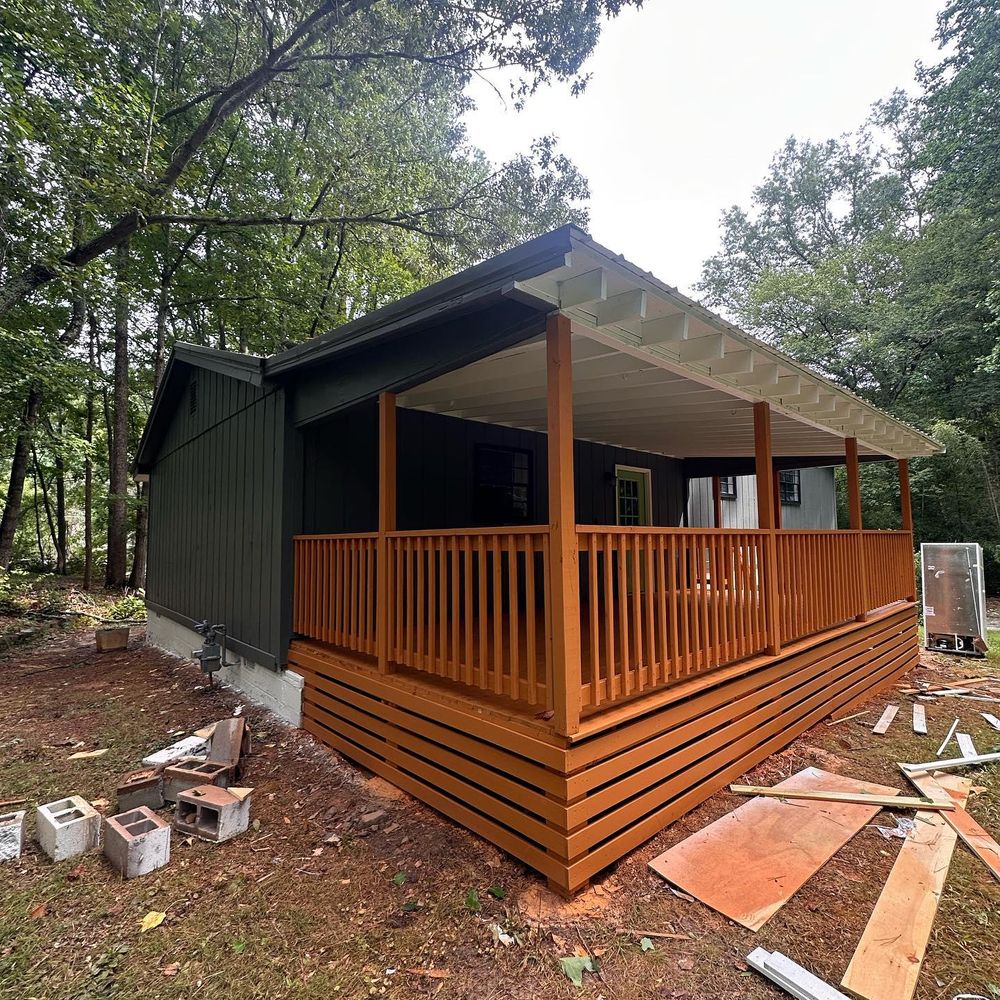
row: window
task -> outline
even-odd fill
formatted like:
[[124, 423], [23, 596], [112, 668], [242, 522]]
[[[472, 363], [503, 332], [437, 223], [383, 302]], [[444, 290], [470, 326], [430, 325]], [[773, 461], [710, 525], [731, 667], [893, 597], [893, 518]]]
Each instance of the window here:
[[779, 480], [780, 502], [784, 504], [795, 505], [801, 504], [801, 493], [800, 470], [779, 471]]
[[617, 524], [627, 526], [650, 525], [650, 471], [646, 469], [616, 466], [615, 472], [616, 490], [616, 510]]
[[475, 516], [480, 525], [500, 525], [530, 523], [531, 516], [532, 469], [530, 452], [525, 450], [481, 445], [476, 447]]
[[719, 476], [720, 488], [720, 495], [722, 499], [735, 500], [737, 495], [736, 476]]

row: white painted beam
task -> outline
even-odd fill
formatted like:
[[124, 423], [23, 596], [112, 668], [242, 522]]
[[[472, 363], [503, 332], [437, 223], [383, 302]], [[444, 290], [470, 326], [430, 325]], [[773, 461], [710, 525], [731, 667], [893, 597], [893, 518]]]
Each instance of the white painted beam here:
[[680, 344], [678, 350], [680, 360], [684, 363], [688, 363], [696, 361], [715, 361], [722, 360], [725, 355], [723, 334], [710, 334], [687, 340]]
[[752, 350], [738, 350], [736, 351], [728, 352], [720, 359], [712, 362], [709, 366], [709, 370], [712, 375], [727, 374], [743, 374], [752, 372], [754, 365], [754, 354]]
[[607, 298], [607, 272], [603, 267], [573, 276], [557, 283], [560, 309], [597, 302], [604, 302]]
[[761, 364], [755, 363], [752, 372], [733, 376], [733, 382], [742, 386], [761, 386], [776, 385], [779, 377], [779, 369], [777, 364], [766, 362]]
[[801, 376], [797, 375], [780, 375], [775, 384], [762, 386], [761, 391], [764, 395], [779, 397], [798, 395], [801, 387]]
[[650, 346], [665, 343], [673, 343], [687, 340], [689, 332], [689, 317], [687, 313], [680, 312], [675, 314], [647, 320], [641, 324], [640, 335], [643, 346]]
[[640, 289], [632, 289], [610, 297], [604, 301], [597, 303], [595, 314], [598, 327], [637, 319], [641, 320], [645, 317], [647, 297], [645, 291]]

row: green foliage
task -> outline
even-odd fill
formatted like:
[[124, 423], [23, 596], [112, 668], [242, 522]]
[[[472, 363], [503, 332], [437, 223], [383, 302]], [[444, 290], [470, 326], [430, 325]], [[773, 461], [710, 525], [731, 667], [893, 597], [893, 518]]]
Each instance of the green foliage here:
[[[1000, 591], [997, 555], [1000, 551], [1000, 301], [997, 218], [1000, 205], [1000, 119], [996, 114], [1000, 90], [996, 69], [1000, 51], [1000, 5], [962, 0], [948, 4], [939, 18], [938, 38], [946, 51], [940, 63], [919, 73], [925, 92], [913, 99], [898, 91], [874, 107], [870, 119], [855, 135], [821, 143], [788, 139], [746, 208], [733, 206], [722, 215], [722, 248], [705, 263], [700, 287], [708, 301], [766, 339], [879, 406], [933, 434], [947, 449], [943, 456], [911, 463], [917, 541], [979, 541], [992, 556], [989, 585]], [[895, 469], [873, 465], [864, 467], [863, 494], [866, 527], [898, 527], [898, 492]]]
[[[134, 453], [166, 354], [175, 340], [266, 355], [329, 330], [502, 249], [567, 221], [586, 223], [587, 182], [549, 137], [539, 137], [508, 163], [494, 164], [468, 142], [461, 119], [470, 106], [465, 84], [486, 65], [504, 68], [516, 104], [548, 80], [584, 87], [583, 63], [596, 44], [604, 17], [615, 15], [627, 0], [544, 0], [529, 7], [511, 0], [491, 0], [470, 6], [321, 0], [254, 7], [229, 0], [101, 3], [90, 0], [11, 0], [0, 12], [0, 205], [0, 380], [0, 461], [8, 466], [30, 391], [42, 393], [41, 416], [27, 431], [33, 446], [13, 560], [47, 569], [54, 563], [56, 483], [66, 490], [71, 564], [81, 562], [84, 462], [93, 463], [94, 548], [99, 562], [105, 532], [116, 303], [124, 302], [129, 331], [129, 454]], [[113, 251], [128, 239], [128, 269], [117, 275]], [[132, 490], [128, 517], [135, 519], [140, 497]]]
[[107, 614], [108, 620], [117, 621], [144, 621], [146, 617], [146, 609], [144, 600], [136, 595], [128, 595], [115, 602], [110, 608]]

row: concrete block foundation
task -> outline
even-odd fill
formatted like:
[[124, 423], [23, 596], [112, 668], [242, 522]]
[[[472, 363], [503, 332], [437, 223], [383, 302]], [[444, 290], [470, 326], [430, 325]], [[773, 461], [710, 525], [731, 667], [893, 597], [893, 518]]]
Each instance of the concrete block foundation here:
[[[223, 668], [215, 675], [221, 682], [241, 691], [251, 700], [269, 709], [281, 718], [295, 726], [301, 726], [303, 677], [292, 670], [272, 670], [228, 649], [227, 658], [231, 665]], [[148, 607], [147, 639], [151, 644], [191, 661], [193, 650], [201, 646], [203, 636]]]
[[212, 785], [204, 785], [181, 792], [178, 797], [173, 826], [180, 832], [215, 842], [222, 842], [244, 833], [248, 829], [251, 795], [240, 799], [225, 789]]
[[41, 849], [54, 861], [62, 861], [97, 848], [100, 843], [101, 817], [85, 799], [75, 795], [38, 806], [36, 814], [36, 836]]
[[15, 860], [21, 856], [24, 842], [26, 812], [23, 810], [16, 812], [0, 814], [0, 862], [11, 860]]
[[214, 785], [224, 788], [228, 786], [232, 773], [232, 768], [226, 764], [210, 761], [204, 761], [196, 758], [182, 760], [164, 770], [162, 787], [163, 797], [166, 802], [176, 802], [180, 792], [202, 785]]
[[104, 819], [104, 853], [110, 863], [124, 878], [129, 879], [144, 875], [166, 865], [170, 856], [170, 827], [146, 806], [141, 807]]

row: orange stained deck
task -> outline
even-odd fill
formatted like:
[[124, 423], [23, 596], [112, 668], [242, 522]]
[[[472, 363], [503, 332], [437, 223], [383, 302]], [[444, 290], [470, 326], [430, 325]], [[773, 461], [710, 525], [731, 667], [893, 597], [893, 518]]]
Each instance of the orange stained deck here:
[[547, 718], [500, 695], [473, 690], [460, 682], [409, 669], [382, 674], [372, 656], [355, 654], [309, 639], [294, 641], [289, 664], [304, 675], [303, 726], [319, 739], [529, 864], [567, 894], [582, 888], [591, 877], [816, 722], [887, 685], [918, 661], [915, 607], [901, 601], [870, 615], [866, 621], [844, 623], [788, 645], [777, 655], [760, 654], [689, 677], [586, 716], [572, 736], [558, 735]]

